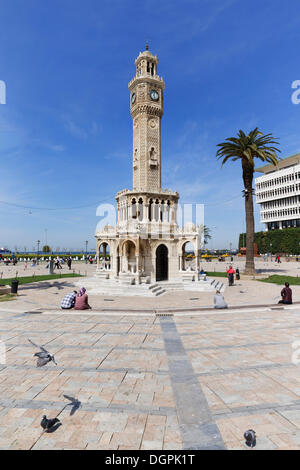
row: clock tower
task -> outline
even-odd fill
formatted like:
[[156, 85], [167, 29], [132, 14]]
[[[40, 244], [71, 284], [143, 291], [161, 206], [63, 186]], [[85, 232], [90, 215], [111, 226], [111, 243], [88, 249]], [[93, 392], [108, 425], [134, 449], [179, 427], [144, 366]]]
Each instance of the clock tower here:
[[[116, 194], [117, 210], [117, 226], [106, 225], [102, 230], [96, 230], [98, 260], [97, 275], [104, 281], [109, 279], [109, 289], [113, 289], [112, 279], [121, 286], [126, 286], [125, 295], [130, 295], [131, 287], [135, 285], [134, 295], [139, 295], [143, 288], [139, 292], [139, 285], [143, 286], [158, 281], [199, 281], [200, 232], [193, 223], [186, 223], [181, 229], [177, 222], [177, 212], [179, 193], [170, 189], [163, 189], [161, 178], [161, 120], [163, 113], [163, 94], [165, 86], [164, 80], [157, 74], [158, 58], [150, 52], [147, 44], [145, 52], [140, 52], [135, 62], [136, 72], [128, 86], [130, 94], [130, 111], [133, 123], [132, 167], [133, 175], [133, 185], [131, 189], [123, 189]], [[193, 243], [195, 256], [194, 268], [185, 273], [186, 264], [185, 249], [187, 243]], [[153, 289], [152, 294], [157, 295], [158, 286], [152, 285], [149, 289]], [[191, 282], [191, 290], [195, 289], [195, 282]], [[105, 281], [100, 290], [105, 289]]]
[[130, 108], [133, 121], [133, 190], [140, 191], [157, 192], [161, 192], [161, 120], [163, 113], [163, 92], [165, 84], [162, 78], [157, 75], [158, 58], [151, 53], [146, 44], [146, 50], [139, 55], [135, 62], [136, 68], [136, 76], [129, 82], [130, 100]]

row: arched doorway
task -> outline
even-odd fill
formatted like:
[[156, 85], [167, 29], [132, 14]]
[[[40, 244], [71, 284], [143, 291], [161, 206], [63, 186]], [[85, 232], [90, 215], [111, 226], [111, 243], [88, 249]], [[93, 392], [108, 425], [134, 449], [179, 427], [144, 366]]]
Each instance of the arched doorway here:
[[195, 260], [194, 262], [195, 256], [195, 252], [194, 245], [192, 242], [188, 241], [182, 245], [181, 255], [180, 253], [179, 268], [180, 270], [184, 271], [195, 268]]
[[129, 272], [134, 273], [138, 271], [137, 261], [136, 254], [136, 247], [134, 243], [130, 240], [128, 240], [123, 243], [122, 248], [122, 252], [121, 271], [124, 273]]
[[168, 248], [164, 245], [162, 244], [157, 248], [156, 253], [156, 281], [159, 281], [168, 280]]
[[111, 258], [110, 247], [108, 243], [106, 242], [102, 242], [99, 247], [98, 257], [99, 261], [99, 265], [104, 269], [110, 270], [111, 268]]

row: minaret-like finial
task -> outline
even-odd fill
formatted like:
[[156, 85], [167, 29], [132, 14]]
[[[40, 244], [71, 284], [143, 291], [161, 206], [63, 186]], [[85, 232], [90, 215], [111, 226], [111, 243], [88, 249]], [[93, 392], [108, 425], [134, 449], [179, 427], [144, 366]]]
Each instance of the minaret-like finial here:
[[146, 42], [146, 49], [148, 52], [149, 48], [148, 39]]

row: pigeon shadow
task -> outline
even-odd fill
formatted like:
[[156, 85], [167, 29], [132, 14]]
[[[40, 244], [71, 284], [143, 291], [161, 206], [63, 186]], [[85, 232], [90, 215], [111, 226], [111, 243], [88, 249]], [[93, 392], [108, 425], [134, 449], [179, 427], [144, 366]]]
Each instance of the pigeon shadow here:
[[81, 402], [77, 399], [75, 397], [71, 397], [67, 395], [64, 394], [63, 396], [69, 400], [71, 402], [66, 405], [67, 406], [72, 406], [70, 413], [70, 416], [73, 416], [77, 410], [81, 407]]

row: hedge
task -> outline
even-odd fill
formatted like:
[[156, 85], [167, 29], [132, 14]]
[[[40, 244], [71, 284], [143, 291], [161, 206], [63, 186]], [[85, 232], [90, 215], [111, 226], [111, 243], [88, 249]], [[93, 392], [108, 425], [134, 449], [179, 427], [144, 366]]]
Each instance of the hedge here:
[[[286, 254], [300, 255], [300, 228], [288, 228], [286, 229], [257, 232], [254, 235], [254, 241], [257, 245], [259, 253]], [[239, 237], [239, 249], [244, 247], [244, 242], [246, 239], [246, 234], [242, 233]], [[272, 247], [269, 245], [272, 244]]]

